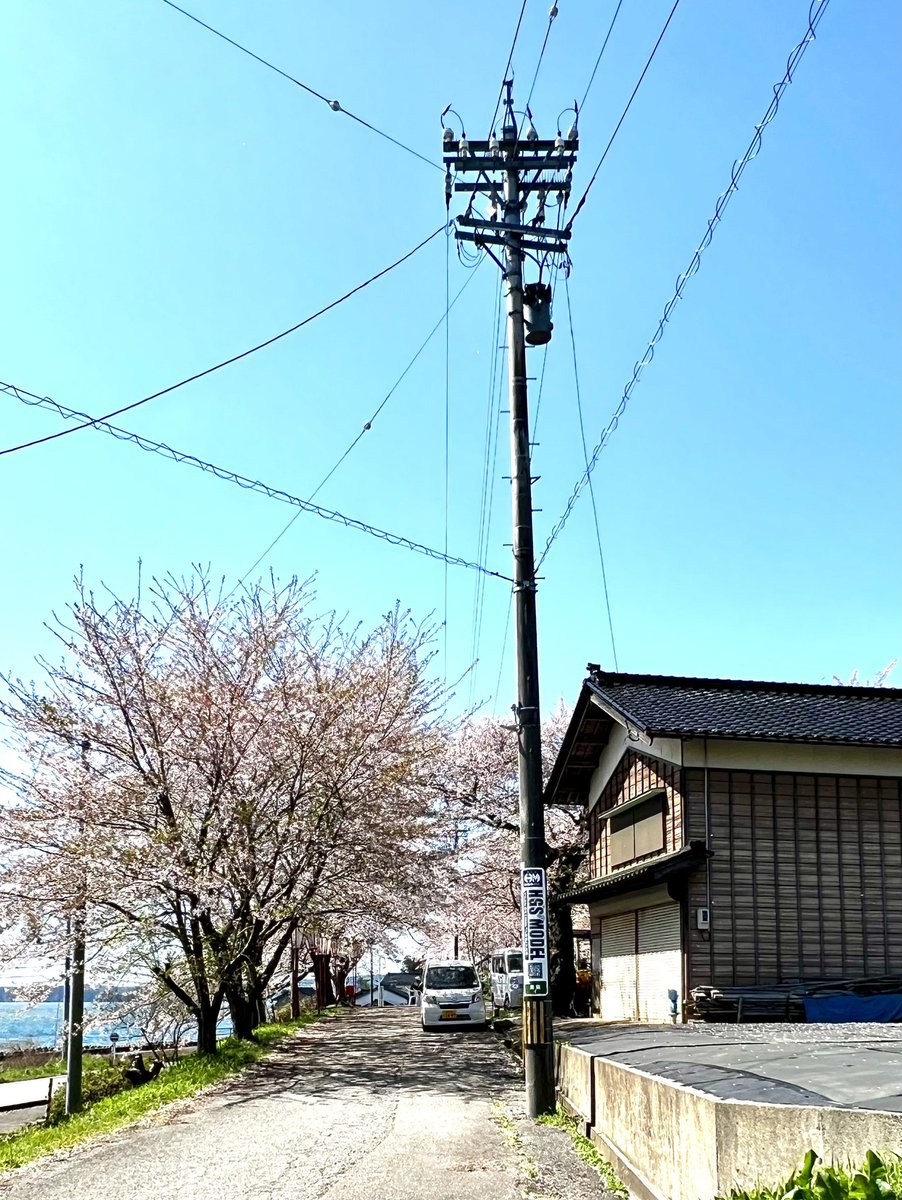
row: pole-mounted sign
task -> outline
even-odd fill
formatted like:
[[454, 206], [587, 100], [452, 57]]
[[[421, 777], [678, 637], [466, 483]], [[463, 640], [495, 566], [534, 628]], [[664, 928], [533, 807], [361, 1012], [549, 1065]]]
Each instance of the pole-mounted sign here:
[[521, 868], [521, 909], [523, 924], [524, 992], [525, 997], [539, 998], [547, 997], [549, 993], [547, 911], [545, 870], [541, 868]]

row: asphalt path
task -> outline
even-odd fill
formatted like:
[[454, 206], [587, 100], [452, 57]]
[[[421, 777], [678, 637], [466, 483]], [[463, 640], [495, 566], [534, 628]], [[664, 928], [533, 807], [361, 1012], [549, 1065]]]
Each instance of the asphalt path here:
[[[50, 1081], [50, 1077], [40, 1077], [36, 1079], [17, 1081], [0, 1084], [0, 1133], [10, 1132], [41, 1117], [41, 1108], [46, 1109]], [[54, 1076], [54, 1081], [63, 1080], [64, 1076]]]
[[535, 1125], [523, 1114], [522, 1084], [516, 1065], [491, 1032], [444, 1030], [427, 1034], [420, 1030], [417, 1008], [359, 1011], [308, 1028], [242, 1077], [166, 1108], [139, 1125], [0, 1176], [2, 1200], [119, 1200], [128, 1194], [147, 1200], [348, 1200], [349, 1196], [377, 1195], [382, 1200], [603, 1200], [608, 1195], [598, 1175], [577, 1156], [565, 1132]]

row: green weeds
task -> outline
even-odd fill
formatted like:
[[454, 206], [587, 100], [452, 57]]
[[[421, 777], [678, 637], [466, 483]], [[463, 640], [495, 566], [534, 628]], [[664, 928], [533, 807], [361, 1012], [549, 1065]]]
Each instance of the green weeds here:
[[576, 1121], [559, 1106], [555, 1114], [538, 1117], [538, 1123], [563, 1129], [570, 1137], [577, 1153], [585, 1162], [599, 1173], [609, 1191], [625, 1198], [628, 1194], [625, 1186], [616, 1175], [610, 1163], [601, 1155], [592, 1141], [581, 1132]]
[[538, 1176], [538, 1166], [524, 1145], [516, 1124], [504, 1107], [499, 1101], [493, 1101], [492, 1117], [499, 1127], [509, 1148], [517, 1155], [521, 1169], [529, 1181], [534, 1182]]
[[[54, 1057], [40, 1063], [36, 1063], [25, 1066], [11, 1067], [0, 1067], [0, 1083], [14, 1082], [31, 1079], [47, 1077], [52, 1075], [65, 1074], [66, 1066], [62, 1059]], [[85, 1067], [87, 1070], [89, 1061], [86, 1057]]]
[[884, 1159], [870, 1150], [861, 1169], [847, 1168], [819, 1163], [815, 1151], [809, 1150], [801, 1167], [784, 1182], [773, 1188], [759, 1186], [749, 1191], [737, 1189], [717, 1200], [902, 1200], [902, 1159], [891, 1157]]

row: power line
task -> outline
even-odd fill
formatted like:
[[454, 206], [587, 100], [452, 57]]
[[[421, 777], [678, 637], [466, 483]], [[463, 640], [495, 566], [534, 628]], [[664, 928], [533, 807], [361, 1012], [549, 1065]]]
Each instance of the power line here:
[[[496, 293], [493, 318], [489, 388], [486, 409], [477, 550], [476, 559], [483, 565], [487, 562], [495, 488], [495, 476], [501, 415], [500, 395], [505, 373], [499, 366], [499, 359], [505, 348], [502, 332], [502, 301], [503, 285], [500, 281]], [[471, 632], [471, 662], [478, 663], [484, 607], [483, 576], [478, 576], [474, 583], [473, 617]], [[475, 703], [477, 681], [475, 671], [471, 679], [470, 706]]]
[[251, 355], [290, 335], [341, 304], [405, 262], [436, 237], [445, 227], [445, 223], [402, 257], [330, 303], [291, 327], [246, 350], [149, 395], [96, 418], [87, 417], [85, 422], [72, 428], [62, 430], [50, 435], [0, 450], [1, 456], [43, 444], [109, 420], [187, 385]]
[[170, 0], [162, 0], [163, 3], [240, 51], [297, 86], [312, 96], [326, 103], [332, 111], [341, 113], [435, 169], [443, 169], [436, 163], [341, 105], [338, 100], [329, 98], [207, 23]]
[[631, 106], [679, 5], [680, 0], [675, 0], [672, 8], [633, 90], [584, 192], [577, 205], [565, 228], [569, 230], [585, 203], [589, 193], [629, 111]]
[[493, 707], [496, 711], [499, 698], [504, 665], [506, 656], [513, 604], [513, 595], [510, 596], [505, 627], [502, 643], [501, 655], [493, 702]]
[[321, 518], [370, 535], [394, 545], [405, 548], [435, 560], [477, 571], [511, 583], [512, 578], [457, 556], [449, 555], [403, 536], [380, 528], [363, 521], [312, 503], [288, 492], [250, 478], [159, 442], [111, 424], [103, 418], [88, 418], [87, 414], [67, 407], [48, 397], [42, 397], [9, 383], [0, 382], [0, 391], [27, 405], [52, 410], [65, 419], [87, 420], [86, 424], [120, 440], [130, 442], [144, 450], [211, 474], [222, 480], [292, 505]]
[[588, 95], [594, 81], [599, 66], [601, 62], [611, 36], [621, 8], [624, 0], [618, 0], [613, 16], [594, 66], [583, 96], [579, 106], [579, 111], [581, 114], [585, 106]]
[[[448, 552], [450, 513], [450, 309], [450, 224], [446, 229], [445, 276], [444, 357], [444, 540], [443, 545], [445, 556]], [[443, 590], [444, 617], [443, 626], [443, 683], [447, 688], [448, 636], [449, 610], [448, 606], [449, 590], [448, 565], [446, 560], [444, 567]]]
[[545, 33], [539, 56], [527, 97], [525, 108], [528, 112], [530, 103], [540, 70], [550, 35], [552, 26], [557, 16], [559, 11], [556, 3], [552, 3], [548, 15], [548, 22]]
[[[437, 321], [397, 379], [371, 415], [364, 423], [361, 429], [306, 499], [312, 502], [319, 493], [362, 439], [371, 429], [373, 424], [444, 322], [447, 314], [443, 314], [441, 318]], [[241, 577], [236, 586], [240, 586], [288, 532], [301, 514], [301, 510], [293, 515], [276, 536]], [[474, 277], [475, 270], [468, 277], [451, 302], [448, 311], [453, 308]]]
[[[545, 376], [548, 358], [548, 351], [550, 343], [546, 343], [543, 348], [543, 357], [535, 413], [531, 429], [531, 434], [534, 442], [537, 438], [538, 426], [544, 389]], [[553, 267], [552, 287], [552, 311], [554, 305], [554, 301], [560, 268], [556, 263]]]
[[490, 135], [494, 128], [504, 91], [504, 85], [508, 78], [525, 11], [528, 0], [522, 0], [522, 3], [505, 69], [502, 77], [502, 81], [490, 126]]
[[[610, 600], [597, 506], [593, 483], [590, 477], [589, 486], [603, 586], [603, 590], [615, 671], [619, 671]], [[572, 354], [575, 390], [582, 448], [585, 465], [588, 467], [588, 452], [585, 431], [578, 368], [578, 362], [569, 286], [569, 277], [565, 274], [565, 287]]]
[[617, 427], [643, 371], [653, 360], [656, 346], [660, 341], [675, 307], [682, 298], [685, 285], [700, 269], [702, 255], [709, 247], [731, 197], [738, 189], [738, 183], [747, 166], [756, 158], [763, 144], [763, 132], [777, 114], [781, 98], [792, 79], [794, 71], [809, 45], [816, 38], [816, 31], [830, 0], [815, 0], [809, 9], [808, 28], [804, 37], [789, 56], [783, 78], [773, 89], [773, 97], [761, 121], [756, 125], [754, 134], [742, 158], [733, 164], [730, 183], [724, 193], [718, 198], [713, 215], [708, 222], [705, 234], [694, 252], [687, 268], [678, 278], [674, 292], [664, 308], [656, 330], [647, 347], [644, 355], [634, 366], [632, 375], [623, 392], [621, 398], [570, 497], [563, 513], [550, 534], [537, 565], [541, 566], [554, 542], [560, 534], [589, 480], [601, 453]]

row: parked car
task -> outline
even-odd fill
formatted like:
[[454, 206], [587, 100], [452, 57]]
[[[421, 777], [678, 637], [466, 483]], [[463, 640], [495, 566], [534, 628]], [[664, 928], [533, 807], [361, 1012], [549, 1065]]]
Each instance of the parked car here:
[[493, 1010], [502, 1008], [509, 1009], [521, 1008], [523, 1001], [523, 955], [521, 949], [517, 947], [494, 950], [490, 957], [490, 985]]
[[421, 1022], [423, 1030], [441, 1027], [464, 1027], [485, 1029], [487, 1024], [486, 1006], [480, 981], [474, 964], [466, 960], [436, 960], [427, 961], [422, 979], [421, 1006]]

